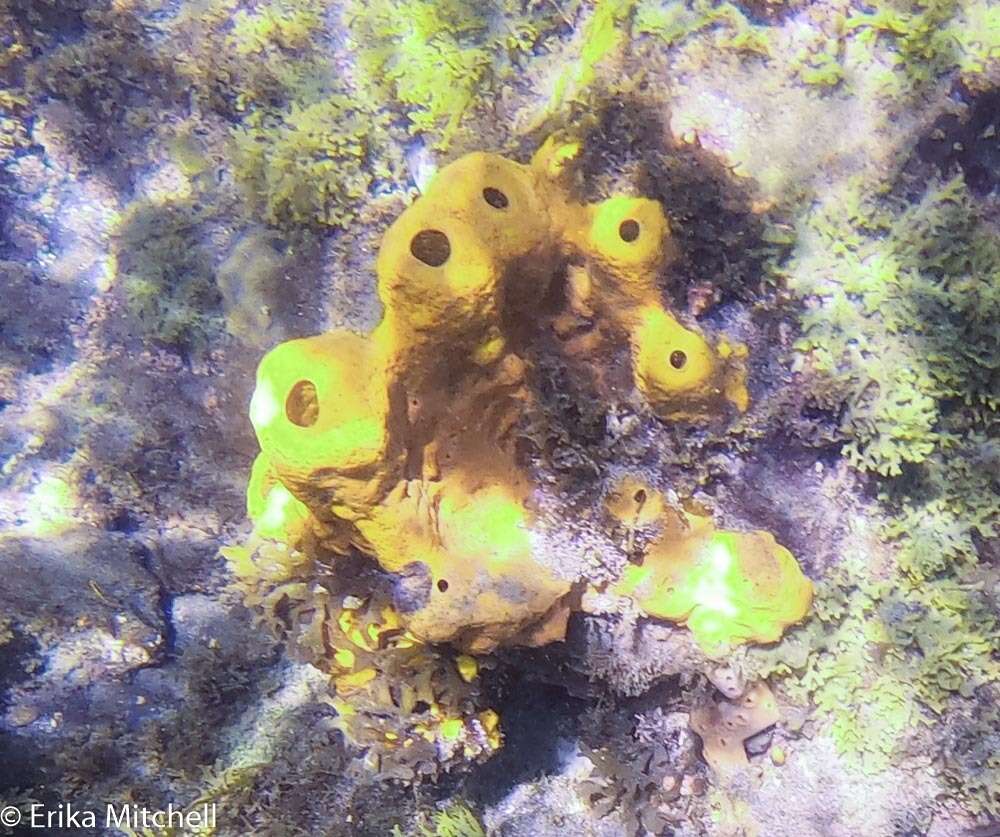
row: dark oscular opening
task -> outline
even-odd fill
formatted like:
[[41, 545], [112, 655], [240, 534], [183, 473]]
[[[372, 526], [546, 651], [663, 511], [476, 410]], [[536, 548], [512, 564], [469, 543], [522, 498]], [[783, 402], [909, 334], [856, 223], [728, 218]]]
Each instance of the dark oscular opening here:
[[121, 532], [128, 534], [136, 532], [140, 527], [140, 521], [127, 509], [120, 509], [107, 524], [106, 528], [112, 531]]
[[647, 496], [645, 489], [638, 489], [634, 494], [634, 501], [639, 504], [645, 503]]
[[498, 209], [506, 209], [509, 204], [507, 196], [501, 191], [493, 187], [485, 187], [482, 192], [484, 200], [492, 207]]
[[439, 267], [447, 261], [451, 254], [450, 243], [447, 236], [439, 230], [423, 230], [413, 237], [410, 246], [410, 251], [415, 258], [431, 267]]
[[669, 360], [672, 367], [679, 370], [685, 366], [687, 359], [686, 354], [682, 351], [676, 350], [671, 353]]
[[633, 219], [628, 219], [621, 222], [619, 229], [619, 234], [622, 240], [628, 243], [634, 242], [638, 238], [640, 231], [640, 226], [638, 222]]
[[440, 579], [437, 583], [437, 589], [443, 593], [447, 591], [449, 587], [448, 581], [444, 579]]
[[315, 384], [308, 380], [299, 380], [291, 389], [286, 399], [285, 408], [287, 419], [294, 424], [301, 427], [310, 427], [317, 421], [319, 409], [318, 399]]

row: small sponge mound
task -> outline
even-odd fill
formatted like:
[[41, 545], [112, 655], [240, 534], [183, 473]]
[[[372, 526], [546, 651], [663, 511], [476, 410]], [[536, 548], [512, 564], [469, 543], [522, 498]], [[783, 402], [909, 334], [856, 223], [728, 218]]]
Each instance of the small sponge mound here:
[[687, 515], [687, 531], [666, 531], [650, 548], [641, 566], [630, 565], [612, 589], [615, 593], [632, 597], [643, 611], [652, 617], [685, 623], [704, 652], [712, 656], [720, 656], [735, 645], [750, 642], [773, 642], [779, 639], [786, 628], [806, 617], [812, 600], [812, 586], [789, 551], [778, 544], [770, 533], [759, 531], [747, 533], [717, 530], [709, 518]]
[[293, 496], [277, 477], [267, 457], [260, 453], [254, 462], [247, 490], [247, 512], [259, 536], [283, 542], [293, 548], [298, 548], [310, 525], [310, 513], [308, 507]]
[[718, 776], [724, 776], [747, 766], [749, 762], [744, 745], [745, 741], [778, 722], [781, 717], [774, 696], [766, 682], [762, 681], [749, 687], [736, 697], [718, 703], [696, 707], [691, 712], [690, 725], [702, 740], [704, 758]]
[[651, 306], [641, 308], [635, 318], [636, 324], [630, 335], [631, 348], [637, 386], [659, 417], [681, 420], [693, 420], [720, 412], [727, 401], [741, 411], [745, 411], [749, 403], [744, 362], [746, 347], [734, 346], [723, 340], [714, 350], [702, 335], [684, 326], [660, 306]]
[[262, 229], [251, 229], [238, 240], [227, 257], [216, 270], [216, 283], [222, 295], [227, 331], [248, 345], [261, 348], [274, 343], [274, 338], [282, 334], [277, 321], [282, 319], [271, 314], [286, 307], [289, 296], [285, 276], [290, 260], [287, 255], [284, 241], [276, 234]]

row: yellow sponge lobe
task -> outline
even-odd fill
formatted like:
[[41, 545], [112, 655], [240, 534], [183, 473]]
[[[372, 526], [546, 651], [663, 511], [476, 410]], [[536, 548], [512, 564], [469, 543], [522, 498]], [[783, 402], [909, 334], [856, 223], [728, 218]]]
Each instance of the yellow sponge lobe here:
[[714, 349], [701, 334], [684, 326], [660, 306], [644, 306], [637, 314], [635, 327], [631, 335], [631, 348], [637, 385], [657, 414], [665, 418], [692, 420], [721, 411], [727, 401], [743, 412], [747, 408], [749, 400], [746, 388], [745, 349], [723, 341]]
[[776, 642], [787, 627], [803, 619], [811, 606], [813, 587], [790, 552], [778, 544], [770, 533], [759, 531], [746, 533], [716, 530], [708, 518], [689, 516], [687, 531], [666, 533], [649, 549], [642, 566], [630, 565], [613, 589], [618, 594], [631, 596], [649, 616], [687, 624], [702, 650], [711, 655], [719, 655], [735, 645], [751, 642]]

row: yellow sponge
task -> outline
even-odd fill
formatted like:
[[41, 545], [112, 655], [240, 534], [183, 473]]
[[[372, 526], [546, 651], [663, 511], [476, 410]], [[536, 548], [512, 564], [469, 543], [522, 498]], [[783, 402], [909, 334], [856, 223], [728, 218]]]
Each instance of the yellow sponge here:
[[646, 198], [623, 196], [615, 196], [589, 208], [589, 226], [578, 233], [585, 236], [581, 246], [601, 268], [613, 275], [614, 280], [600, 283], [600, 292], [609, 296], [609, 303], [618, 299], [629, 308], [660, 301], [657, 283], [658, 273], [672, 254], [669, 235], [669, 226], [660, 203]]
[[759, 531], [746, 533], [716, 530], [709, 518], [687, 515], [687, 530], [667, 530], [649, 550], [641, 566], [629, 565], [612, 592], [632, 597], [649, 616], [687, 624], [702, 650], [711, 655], [720, 655], [732, 646], [749, 642], [773, 642], [779, 639], [786, 628], [806, 617], [812, 600], [812, 586], [789, 551], [778, 544], [770, 533]]
[[636, 384], [657, 414], [663, 418], [691, 420], [719, 412], [727, 401], [741, 411], [745, 411], [750, 401], [746, 387], [745, 348], [721, 341], [714, 350], [702, 335], [685, 327], [659, 305], [644, 306], [637, 314], [630, 341]]
[[471, 490], [466, 480], [453, 476], [425, 488], [415, 485], [399, 487], [368, 518], [357, 525], [387, 571], [404, 574], [416, 587], [404, 615], [410, 632], [427, 642], [450, 642], [475, 653], [489, 651], [544, 617], [560, 597], [568, 592], [570, 584], [554, 577], [535, 557], [530, 531], [530, 522], [522, 500], [504, 485], [489, 485]]
[[505, 264], [552, 244], [549, 217], [542, 202], [535, 172], [528, 167], [494, 154], [475, 152], [465, 156], [443, 168], [432, 180], [418, 202], [434, 206], [437, 213], [452, 215], [476, 230], [480, 239], [499, 262]]
[[289, 341], [268, 352], [259, 366], [255, 391], [251, 401], [250, 415], [261, 449], [281, 479], [297, 494], [315, 492], [333, 498], [337, 514], [349, 519], [368, 507], [378, 492], [382, 479], [391, 473], [395, 458], [390, 447], [390, 401], [376, 344], [350, 332], [339, 331], [320, 336]]

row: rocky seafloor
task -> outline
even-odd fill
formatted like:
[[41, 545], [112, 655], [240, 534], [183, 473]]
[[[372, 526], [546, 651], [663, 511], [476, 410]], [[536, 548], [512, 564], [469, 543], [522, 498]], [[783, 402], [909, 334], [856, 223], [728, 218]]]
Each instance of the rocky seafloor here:
[[[650, 0], [503, 0], [469, 3], [422, 0], [0, 0], [0, 809], [0, 833], [106, 833], [104, 806], [217, 808], [214, 826], [173, 830], [131, 825], [132, 833], [298, 834], [699, 835], [935, 837], [1000, 835], [1000, 5], [984, 0], [657, 2]], [[368, 333], [381, 317], [373, 270], [382, 233], [442, 165], [475, 149], [524, 161], [554, 132], [580, 141], [580, 178], [590, 200], [625, 191], [663, 202], [679, 255], [662, 277], [663, 298], [701, 327], [749, 346], [750, 411], [707, 427], [669, 426], [622, 403], [594, 403], [556, 368], [548, 389], [549, 429], [540, 447], [553, 474], [586, 490], [629, 464], [732, 529], [767, 529], [792, 551], [817, 588], [810, 617], [775, 645], [742, 647], [720, 662], [685, 653], [685, 629], [627, 612], [572, 616], [565, 641], [534, 649], [502, 648], [480, 662], [483, 698], [498, 712], [504, 745], [491, 759], [451, 765], [435, 777], [387, 778], [344, 735], [322, 671], [296, 658], [244, 603], [220, 550], [247, 537], [246, 482], [258, 446], [247, 414], [259, 359], [280, 341], [342, 327]], [[745, 742], [750, 767], [724, 780], [709, 768], [688, 717], [727, 678], [768, 681], [781, 709], [779, 722]], [[604, 537], [584, 511], [567, 522], [568, 540]], [[68, 820], [69, 809], [101, 812], [93, 827]], [[31, 810], [56, 814], [32, 829]]]

